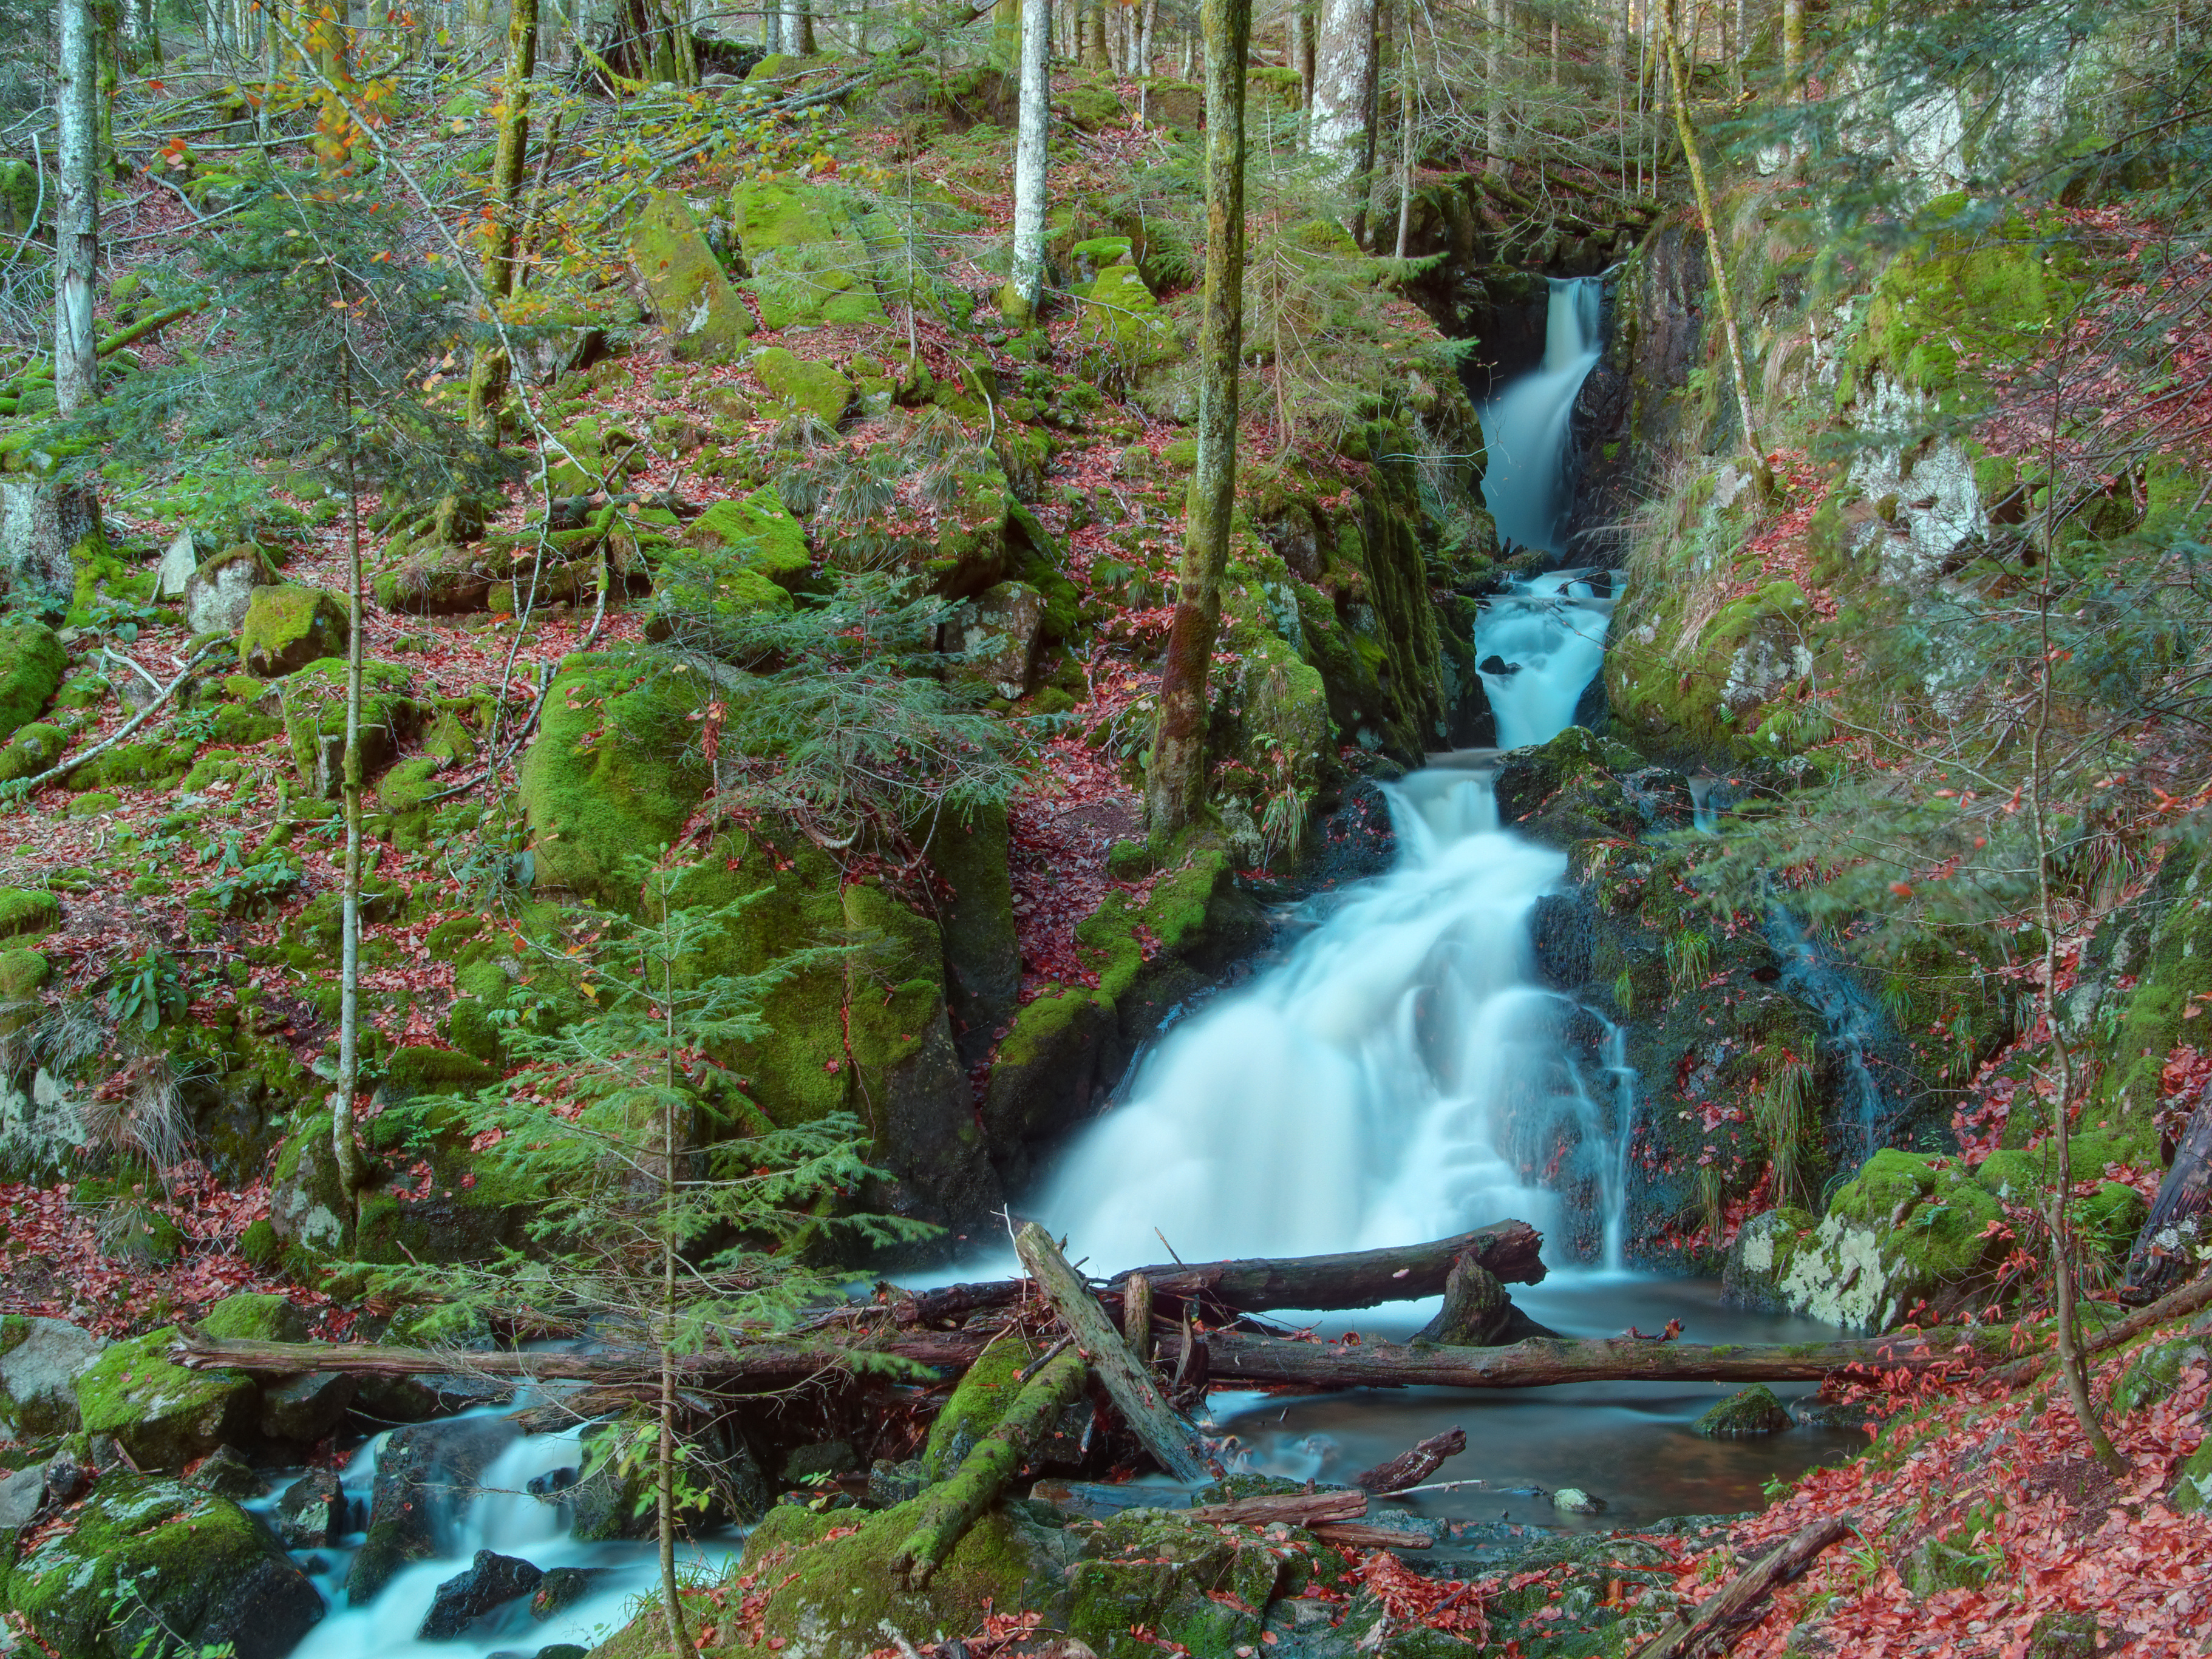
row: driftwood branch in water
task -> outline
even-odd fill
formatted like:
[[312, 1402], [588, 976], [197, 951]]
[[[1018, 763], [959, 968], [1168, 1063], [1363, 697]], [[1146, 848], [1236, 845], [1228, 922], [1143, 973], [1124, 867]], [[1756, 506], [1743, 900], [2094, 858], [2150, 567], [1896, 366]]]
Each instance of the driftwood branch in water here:
[[1048, 1360], [1024, 1384], [999, 1424], [970, 1450], [954, 1473], [923, 1494], [914, 1526], [889, 1565], [908, 1590], [922, 1589], [981, 1514], [994, 1504], [1027, 1460], [1034, 1445], [1050, 1431], [1063, 1409], [1081, 1396], [1087, 1371], [1080, 1353], [1062, 1350]]
[[[1465, 1256], [1505, 1283], [1536, 1283], [1546, 1275], [1540, 1256], [1541, 1234], [1523, 1221], [1507, 1220], [1453, 1238], [1413, 1245], [1320, 1256], [1147, 1266], [1116, 1275], [1103, 1293], [1109, 1304], [1119, 1304], [1124, 1287], [1139, 1275], [1148, 1282], [1155, 1306], [1164, 1311], [1188, 1299], [1218, 1312], [1253, 1312], [1280, 1308], [1341, 1311], [1442, 1294], [1455, 1263]], [[930, 1325], [1017, 1305], [1028, 1287], [1021, 1280], [954, 1285], [916, 1293], [895, 1304], [894, 1317], [898, 1323]]]
[[1635, 1659], [1689, 1659], [1724, 1650], [1730, 1636], [1760, 1616], [1761, 1606], [1775, 1589], [1802, 1575], [1821, 1553], [1856, 1530], [1847, 1517], [1834, 1517], [1814, 1523], [1742, 1571], [1705, 1601], [1688, 1621], [1677, 1620], [1636, 1651]]
[[1236, 1524], [1262, 1528], [1278, 1523], [1303, 1527], [1357, 1521], [1366, 1516], [1369, 1493], [1362, 1490], [1340, 1488], [1322, 1491], [1263, 1495], [1222, 1504], [1194, 1506], [1182, 1513], [1186, 1518], [1213, 1524]]
[[1044, 1229], [1032, 1221], [1016, 1235], [1016, 1250], [1111, 1398], [1125, 1422], [1163, 1468], [1176, 1479], [1194, 1482], [1206, 1480], [1211, 1473], [1191, 1425], [1168, 1405], [1164, 1391], [1151, 1371], [1133, 1354], [1081, 1277], [1071, 1267]]
[[1407, 1452], [1351, 1478], [1353, 1486], [1377, 1494], [1399, 1492], [1422, 1483], [1448, 1459], [1465, 1450], [1468, 1440], [1462, 1429], [1455, 1426], [1446, 1432], [1422, 1440]]

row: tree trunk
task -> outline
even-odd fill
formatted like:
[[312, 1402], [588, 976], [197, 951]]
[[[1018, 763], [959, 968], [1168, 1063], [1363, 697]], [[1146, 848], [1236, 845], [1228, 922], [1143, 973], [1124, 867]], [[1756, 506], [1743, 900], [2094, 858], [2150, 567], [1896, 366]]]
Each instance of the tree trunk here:
[[1352, 1477], [1351, 1485], [1371, 1492], [1386, 1493], [1401, 1491], [1425, 1481], [1446, 1460], [1466, 1450], [1467, 1438], [1463, 1430], [1455, 1426], [1442, 1433], [1423, 1439], [1404, 1454]]
[[1782, 0], [1783, 101], [1798, 101], [1804, 94], [1806, 46], [1803, 0]]
[[1688, 1621], [1677, 1620], [1636, 1650], [1635, 1659], [1694, 1659], [1726, 1651], [1730, 1638], [1752, 1621], [1752, 1613], [1778, 1589], [1800, 1576], [1828, 1548], [1856, 1531], [1848, 1517], [1827, 1517], [1808, 1525], [1741, 1571], [1702, 1604]]
[[811, 57], [817, 55], [818, 50], [816, 35], [814, 16], [811, 4], [801, 3], [799, 12], [798, 43], [797, 50], [801, 56]]
[[2123, 1294], [2138, 1301], [2157, 1294], [2194, 1261], [2193, 1247], [2206, 1242], [2204, 1218], [2212, 1207], [2212, 1091], [2206, 1091], [2198, 1100], [2130, 1254]]
[[1188, 824], [1203, 801], [1206, 779], [1206, 733], [1208, 669], [1218, 624], [1234, 499], [1244, 257], [1245, 100], [1252, 0], [1202, 0], [1206, 120], [1205, 161], [1208, 227], [1201, 330], [1196, 469], [1190, 488], [1178, 594], [1163, 672], [1146, 792], [1149, 833], [1160, 843]]
[[[510, 0], [507, 66], [494, 167], [492, 214], [485, 227], [481, 283], [487, 300], [495, 309], [515, 292], [517, 255], [528, 141], [531, 90], [538, 52], [538, 0]], [[478, 345], [472, 362], [465, 412], [470, 424], [485, 429], [495, 444], [498, 436], [497, 409], [510, 372], [504, 351], [494, 342]]]
[[1504, 0], [1486, 0], [1485, 50], [1485, 171], [1494, 175], [1504, 172], [1506, 113], [1503, 89], [1506, 27]]
[[1081, 53], [1081, 67], [1104, 71], [1110, 68], [1106, 40], [1105, 0], [1092, 0], [1084, 20], [1085, 36]]
[[1010, 320], [1024, 326], [1034, 320], [1042, 300], [1048, 168], [1051, 0], [1023, 0], [1018, 86], [1018, 127], [1014, 172], [1012, 275], [1002, 296], [1002, 309]]
[[1401, 261], [1407, 257], [1413, 190], [1415, 144], [1413, 121], [1413, 91], [1415, 76], [1413, 0], [1405, 0], [1398, 56], [1400, 93], [1398, 118], [1400, 149], [1398, 173], [1398, 210], [1394, 256]]
[[[1169, 1406], [1157, 1377], [1131, 1353], [1080, 1276], [1073, 1271], [1042, 1226], [1029, 1222], [1016, 1236], [1018, 1255], [1115, 1405], [1127, 1426], [1166, 1473], [1181, 1481], [1199, 1482], [1211, 1473], [1191, 1426]], [[1229, 3], [1229, 0], [1207, 0], [1211, 8]]]
[[[1523, 1221], [1508, 1220], [1449, 1238], [1413, 1245], [1307, 1257], [1151, 1265], [1115, 1275], [1103, 1293], [1109, 1302], [1118, 1299], [1121, 1288], [1139, 1275], [1148, 1282], [1156, 1305], [1164, 1309], [1190, 1300], [1209, 1318], [1283, 1308], [1340, 1311], [1445, 1293], [1463, 1258], [1507, 1283], [1538, 1283], [1547, 1275], [1540, 1255], [1542, 1236]], [[902, 1326], [931, 1325], [1019, 1305], [1027, 1287], [1019, 1280], [948, 1286], [921, 1292], [893, 1305], [893, 1318]]]
[[65, 418], [80, 414], [98, 401], [98, 371], [94, 314], [99, 224], [96, 33], [90, 0], [61, 0], [58, 70], [58, 175], [55, 275], [55, 384], [58, 413]]
[[[362, 761], [361, 742], [364, 644], [367, 628], [357, 476], [351, 451], [348, 454], [349, 608], [349, 612], [343, 778], [345, 838], [342, 904], [341, 996], [337, 1085], [332, 1096], [332, 1144], [334, 1166], [342, 1192], [352, 1200], [364, 1183], [366, 1171], [354, 1135], [354, 1105], [359, 1086], [360, 1059], [359, 1010], [362, 831]], [[352, 1216], [341, 1217], [349, 1236]], [[349, 407], [351, 398], [349, 377], [345, 385]]]
[[1310, 94], [1311, 149], [1329, 161], [1334, 181], [1347, 184], [1357, 172], [1366, 147], [1368, 118], [1367, 100], [1375, 67], [1375, 0], [1318, 0]]
[[1149, 78], [1152, 75], [1158, 0], [1143, 0], [1139, 41], [1136, 72], [1139, 76]]
[[969, 1452], [954, 1474], [924, 1493], [912, 1529], [890, 1562], [890, 1568], [908, 1590], [922, 1589], [974, 1523], [992, 1505], [1027, 1461], [1032, 1448], [1049, 1433], [1065, 1409], [1082, 1397], [1087, 1370], [1081, 1353], [1073, 1347], [1050, 1359], [1023, 1385], [997, 1426]]
[[1759, 485], [1762, 501], [1772, 500], [1772, 477], [1759, 437], [1748, 388], [1725, 254], [1688, 110], [1686, 76], [1672, 25], [1662, 28], [1672, 84], [1674, 114], [1705, 233], [1717, 305], [1721, 315], [1732, 378], [1742, 425], [1744, 448]]

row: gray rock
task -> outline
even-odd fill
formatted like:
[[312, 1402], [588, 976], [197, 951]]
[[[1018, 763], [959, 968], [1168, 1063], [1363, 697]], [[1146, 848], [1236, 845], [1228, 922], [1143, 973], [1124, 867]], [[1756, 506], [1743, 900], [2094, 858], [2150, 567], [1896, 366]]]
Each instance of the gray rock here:
[[43, 1467], [34, 1466], [0, 1477], [0, 1530], [22, 1528], [30, 1525], [46, 1500], [46, 1471]]
[[316, 1372], [264, 1384], [260, 1429], [270, 1438], [312, 1444], [333, 1432], [342, 1423], [357, 1393], [356, 1377], [343, 1372]]
[[345, 1590], [349, 1605], [364, 1606], [405, 1565], [432, 1558], [452, 1545], [456, 1523], [473, 1497], [485, 1468], [520, 1432], [514, 1425], [500, 1418], [477, 1417], [420, 1424], [393, 1432], [380, 1455], [366, 1540], [349, 1571]]
[[221, 1446], [202, 1461], [185, 1478], [185, 1484], [240, 1502], [267, 1495], [269, 1486], [237, 1450], [228, 1445]]
[[445, 1640], [459, 1637], [473, 1620], [535, 1589], [544, 1574], [531, 1562], [485, 1549], [477, 1551], [469, 1570], [441, 1583], [417, 1632], [417, 1640]]
[[872, 1505], [888, 1509], [918, 1497], [929, 1483], [927, 1468], [919, 1459], [896, 1463], [887, 1459], [878, 1459], [871, 1465], [867, 1498]]
[[185, 603], [188, 625], [194, 633], [235, 633], [242, 627], [256, 587], [275, 584], [279, 578], [258, 548], [251, 544], [240, 544], [222, 551], [196, 569], [185, 587]]
[[91, 1477], [69, 1450], [64, 1448], [48, 1461], [44, 1471], [46, 1490], [57, 1502], [71, 1502], [90, 1486]]
[[334, 1546], [344, 1534], [345, 1499], [337, 1474], [325, 1469], [307, 1474], [285, 1490], [278, 1500], [273, 1517], [275, 1529], [289, 1549], [309, 1549]]
[[81, 1420], [75, 1389], [76, 1379], [109, 1344], [107, 1339], [58, 1319], [11, 1316], [0, 1319], [0, 1425], [18, 1438], [35, 1438], [70, 1433], [79, 1427]]
[[1580, 1514], [1595, 1514], [1601, 1511], [1607, 1507], [1606, 1501], [1577, 1487], [1559, 1488], [1551, 1494], [1551, 1500], [1555, 1510], [1564, 1513]]
[[165, 552], [157, 570], [156, 597], [161, 599], [182, 598], [198, 565], [197, 548], [191, 531], [186, 529], [179, 531]]
[[987, 681], [1001, 694], [1013, 699], [1027, 691], [1045, 616], [1045, 598], [1037, 590], [1018, 581], [996, 584], [960, 607], [945, 630], [945, 648], [951, 652], [969, 654], [968, 668]]

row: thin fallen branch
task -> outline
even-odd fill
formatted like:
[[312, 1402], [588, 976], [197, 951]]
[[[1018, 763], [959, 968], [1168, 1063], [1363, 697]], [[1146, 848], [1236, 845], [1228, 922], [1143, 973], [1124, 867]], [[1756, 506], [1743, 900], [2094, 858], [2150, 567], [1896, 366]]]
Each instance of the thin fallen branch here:
[[[2212, 1270], [2115, 1323], [2093, 1333], [2085, 1333], [2081, 1344], [2085, 1355], [2106, 1351], [2122, 1345], [2155, 1326], [2189, 1317], [2212, 1304]], [[1995, 1371], [1995, 1378], [2014, 1390], [2037, 1380], [2054, 1351], [2045, 1351], [2022, 1358]]]
[[1830, 1517], [1812, 1523], [1738, 1574], [1704, 1602], [1688, 1621], [1677, 1620], [1638, 1650], [1634, 1659], [1693, 1659], [1725, 1650], [1732, 1636], [1760, 1616], [1764, 1601], [1778, 1589], [1802, 1575], [1825, 1550], [1856, 1530], [1849, 1517]]
[[1450, 1457], [1466, 1450], [1467, 1438], [1464, 1431], [1456, 1426], [1443, 1432], [1423, 1440], [1401, 1455], [1352, 1477], [1352, 1485], [1375, 1493], [1401, 1492], [1419, 1485]]
[[75, 755], [66, 757], [47, 771], [15, 784], [0, 786], [0, 799], [22, 799], [50, 783], [70, 773], [118, 744], [137, 731], [188, 681], [198, 663], [221, 649], [232, 648], [233, 641], [213, 641], [195, 654], [175, 679], [134, 717], [108, 737]]

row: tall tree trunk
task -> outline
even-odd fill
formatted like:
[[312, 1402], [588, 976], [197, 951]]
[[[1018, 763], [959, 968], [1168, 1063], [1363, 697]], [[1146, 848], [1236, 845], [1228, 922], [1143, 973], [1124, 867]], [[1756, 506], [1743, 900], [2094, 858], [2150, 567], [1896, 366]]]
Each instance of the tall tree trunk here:
[[1359, 168], [1367, 145], [1370, 90], [1374, 76], [1376, 41], [1375, 0], [1319, 0], [1310, 100], [1310, 145], [1315, 153], [1328, 159], [1337, 180], [1348, 183]]
[[1109, 70], [1110, 64], [1106, 40], [1105, 0], [1091, 0], [1085, 22], [1085, 32], [1081, 54], [1081, 64], [1084, 68], [1103, 70]]
[[1504, 172], [1506, 113], [1503, 91], [1505, 56], [1504, 51], [1508, 24], [1504, 0], [1486, 0], [1485, 51], [1486, 173], [1496, 176]]
[[678, 1160], [690, 1137], [680, 1136], [677, 1101], [676, 1057], [679, 1035], [672, 982], [673, 958], [667, 949], [668, 898], [665, 881], [656, 882], [661, 910], [664, 1040], [663, 1156], [661, 1172], [661, 1302], [657, 1323], [660, 1365], [657, 1445], [657, 1535], [663, 1604], [672, 1659], [689, 1659], [694, 1650], [683, 1613], [675, 1568], [676, 1353]]
[[1395, 254], [1401, 261], [1407, 257], [1413, 190], [1415, 143], [1413, 121], [1413, 94], [1416, 64], [1414, 54], [1414, 0], [1405, 0], [1401, 20], [1398, 67], [1400, 82], [1399, 124], [1398, 208]]
[[[538, 49], [538, 0], [510, 0], [507, 66], [493, 173], [493, 213], [485, 227], [481, 282], [487, 300], [495, 308], [514, 293], [519, 233], [529, 132], [529, 107]], [[503, 350], [494, 342], [478, 345], [472, 361], [466, 409], [468, 422], [487, 430], [495, 443], [499, 433], [496, 410], [511, 369]]]
[[1693, 191], [1707, 243], [1709, 258], [1743, 432], [1744, 446], [1764, 500], [1771, 498], [1772, 478], [1759, 438], [1749, 392], [1723, 243], [1688, 111], [1686, 76], [1674, 30], [1670, 25], [1662, 29], [1673, 87], [1673, 112], [1693, 186]]
[[1143, 0], [1139, 41], [1136, 74], [1147, 79], [1152, 75], [1158, 0]]
[[98, 372], [93, 309], [99, 227], [99, 153], [95, 105], [98, 77], [97, 37], [91, 0], [61, 0], [57, 96], [59, 137], [55, 282], [56, 302], [55, 385], [58, 413], [72, 416], [98, 401]]
[[[365, 1178], [363, 1161], [354, 1136], [354, 1109], [360, 1075], [360, 935], [362, 841], [362, 762], [361, 740], [366, 621], [358, 480], [353, 444], [354, 410], [349, 355], [342, 386], [346, 420], [348, 556], [349, 622], [347, 666], [343, 780], [345, 834], [342, 895], [341, 995], [337, 1075], [332, 1098], [332, 1147], [334, 1170], [349, 1209], [340, 1219], [349, 1238], [356, 1216], [352, 1208]], [[349, 298], [340, 288], [334, 303], [344, 305]]]
[[1018, 123], [1014, 183], [1012, 269], [1000, 307], [1011, 319], [1024, 324], [1033, 320], [1041, 300], [1043, 270], [1048, 154], [1049, 47], [1052, 13], [1051, 0], [1023, 0], [1018, 83]]
[[1803, 96], [1806, 51], [1803, 0], [1782, 0], [1783, 101], [1796, 101]]
[[799, 36], [797, 50], [800, 55], [807, 57], [817, 55], [818, 49], [816, 36], [814, 15], [811, 5], [802, 2], [799, 13]]
[[1210, 657], [1218, 625], [1234, 499], [1244, 252], [1245, 102], [1252, 0], [1201, 0], [1200, 19], [1205, 36], [1206, 129], [1204, 157], [1208, 226], [1200, 350], [1200, 370], [1196, 470], [1190, 489], [1178, 596], [1164, 667], [1146, 792], [1150, 834], [1163, 840], [1188, 823], [1202, 801], [1206, 773], [1206, 722]]
[[1384, 233], [1382, 227], [1392, 215], [1391, 191], [1395, 180], [1394, 157], [1397, 137], [1396, 110], [1382, 97], [1384, 71], [1395, 72], [1401, 54], [1395, 37], [1399, 8], [1387, 0], [1376, 0], [1376, 18], [1377, 33], [1374, 76], [1368, 91], [1368, 139], [1360, 164], [1364, 185], [1359, 197], [1364, 209], [1354, 221], [1354, 235], [1364, 243], [1370, 224], [1378, 245]]

